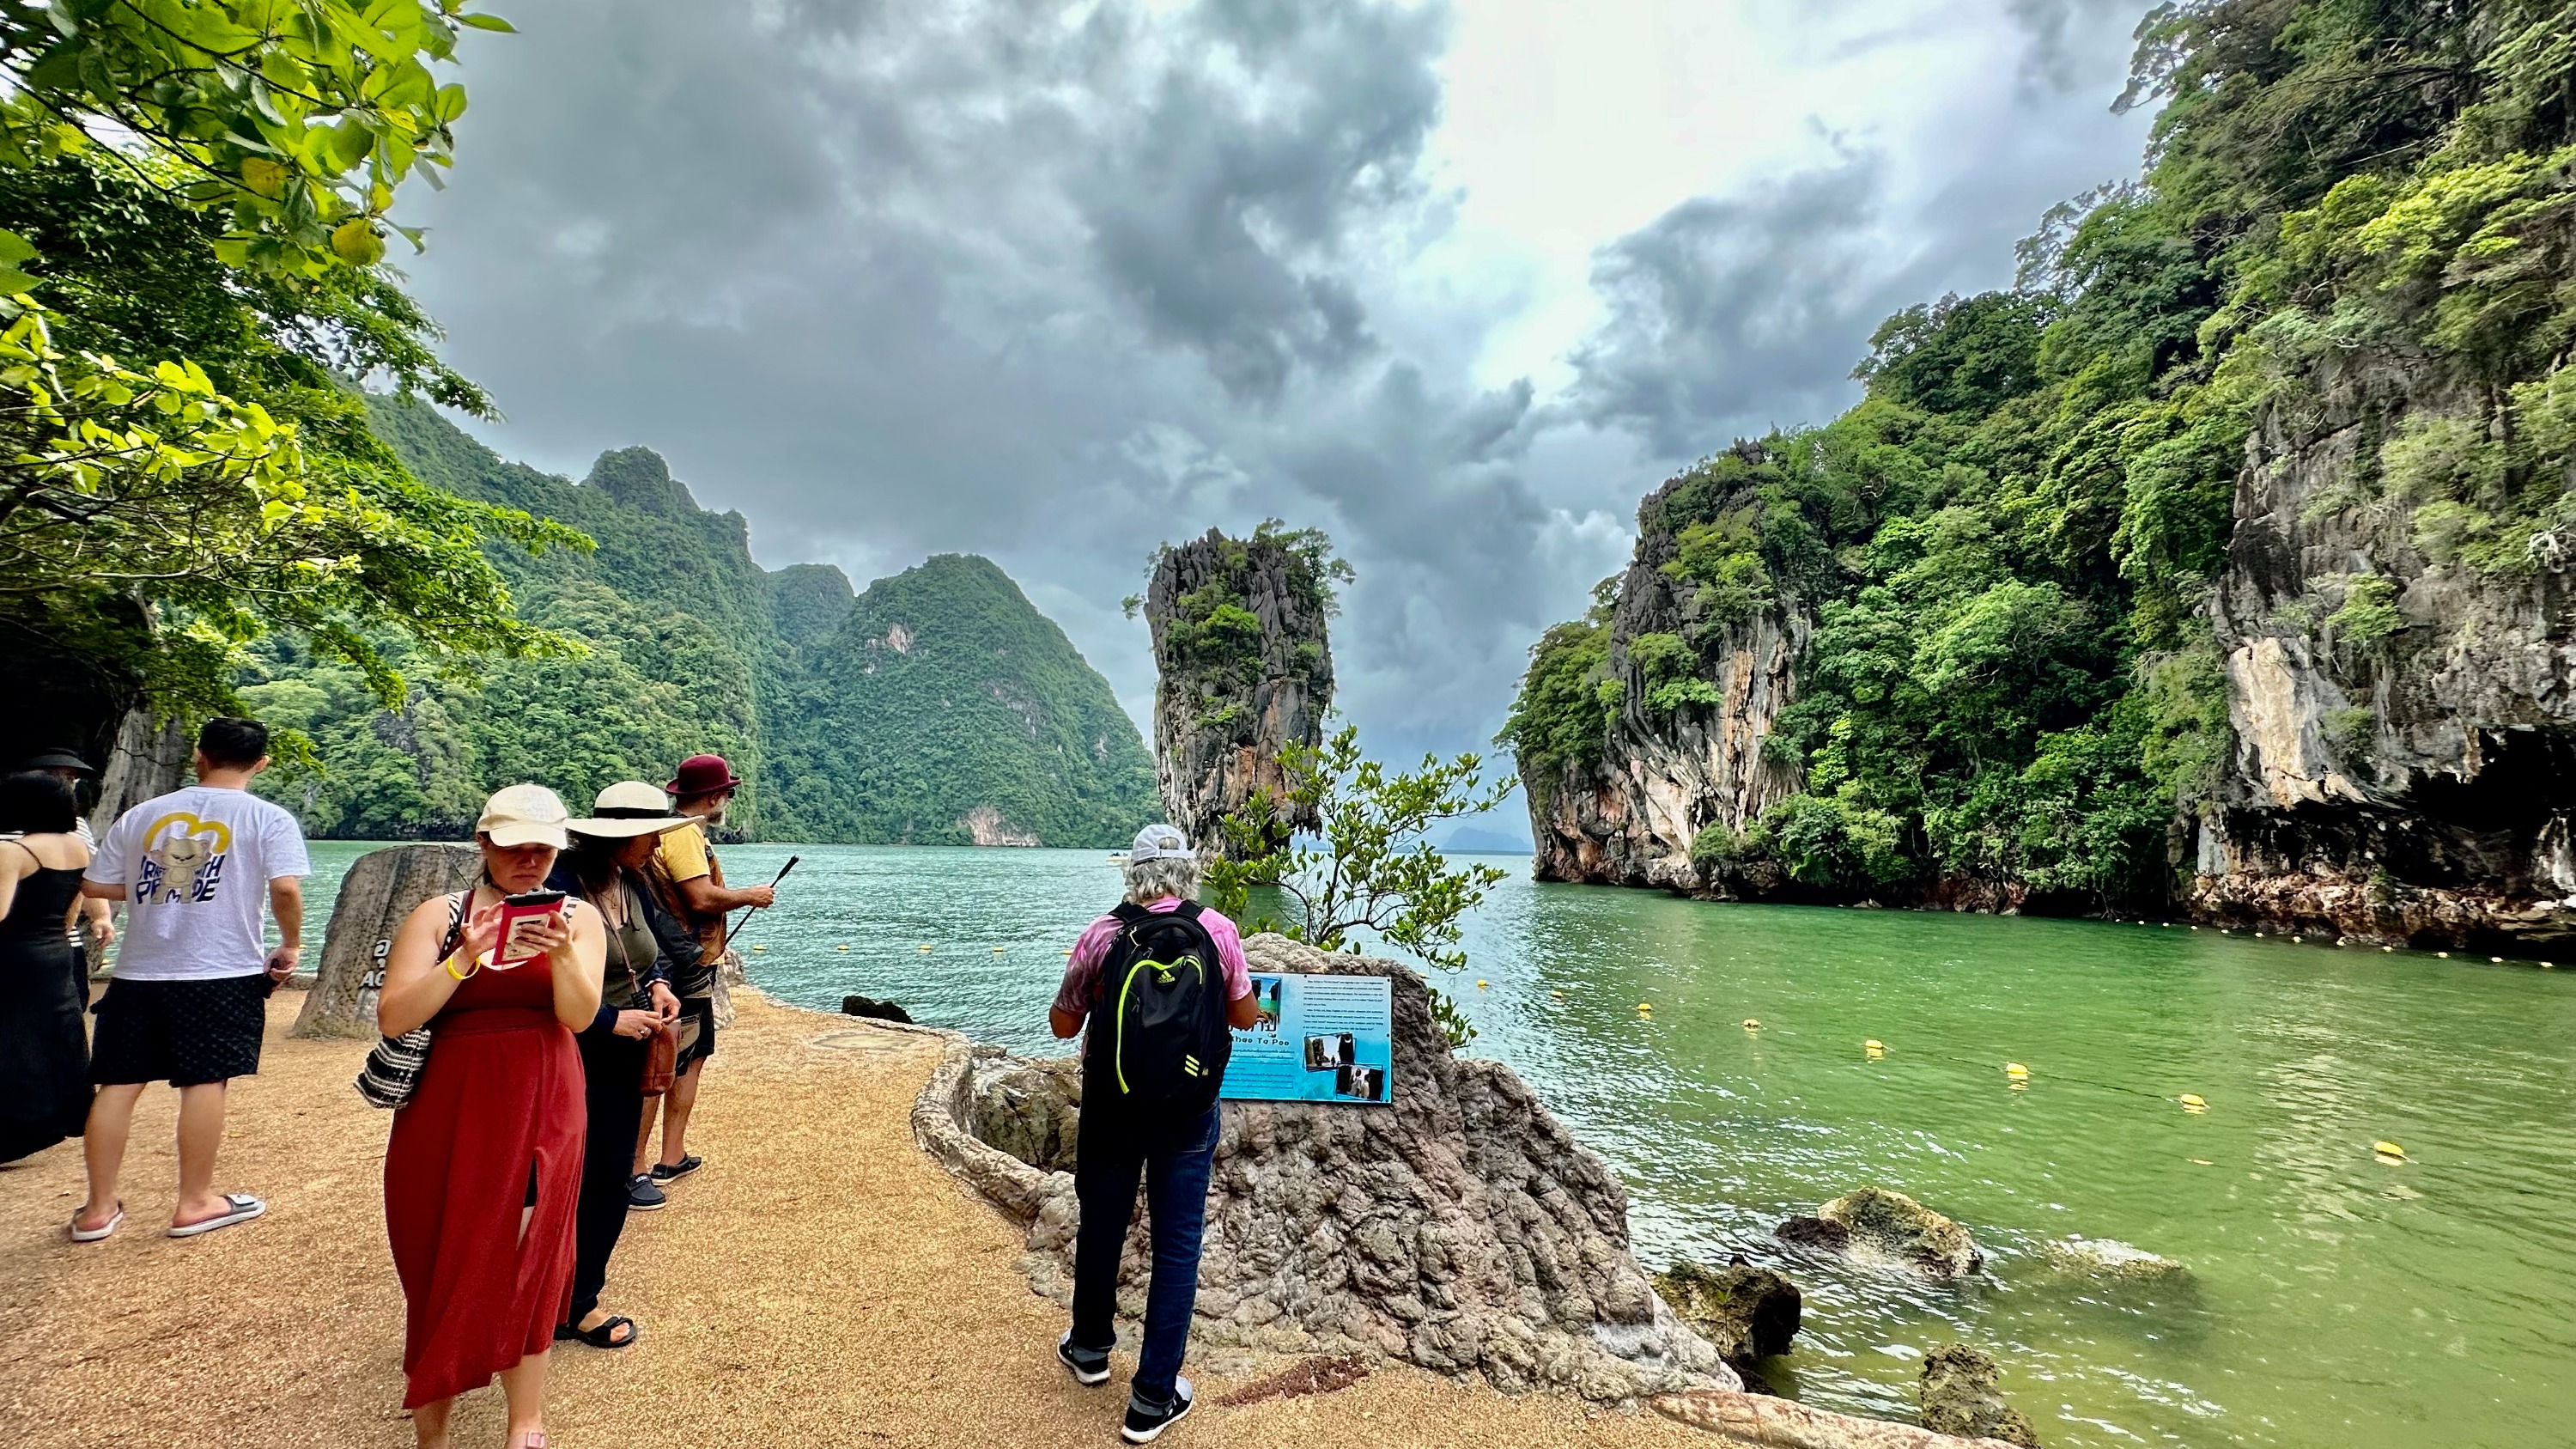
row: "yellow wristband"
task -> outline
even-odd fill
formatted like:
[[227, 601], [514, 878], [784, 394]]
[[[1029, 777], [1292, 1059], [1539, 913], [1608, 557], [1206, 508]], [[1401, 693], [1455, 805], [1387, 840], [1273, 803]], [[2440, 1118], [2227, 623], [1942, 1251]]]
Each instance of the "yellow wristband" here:
[[464, 954], [460, 951], [450, 955], [442, 964], [449, 974], [460, 982], [468, 979], [476, 972], [470, 971], [461, 973], [456, 970], [456, 962]]

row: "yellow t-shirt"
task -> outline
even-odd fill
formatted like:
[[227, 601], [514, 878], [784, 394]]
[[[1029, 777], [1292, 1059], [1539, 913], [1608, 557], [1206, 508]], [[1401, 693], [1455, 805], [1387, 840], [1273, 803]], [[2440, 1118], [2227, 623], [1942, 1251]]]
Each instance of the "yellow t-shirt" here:
[[661, 834], [653, 860], [653, 874], [666, 908], [698, 939], [703, 958], [710, 966], [721, 958], [725, 949], [725, 914], [702, 915], [690, 909], [676, 887], [684, 881], [706, 877], [719, 887], [725, 882], [702, 825], [694, 822]]
[[656, 864], [666, 879], [674, 883], [711, 875], [714, 859], [702, 825], [693, 823], [664, 832], [660, 837], [655, 854]]

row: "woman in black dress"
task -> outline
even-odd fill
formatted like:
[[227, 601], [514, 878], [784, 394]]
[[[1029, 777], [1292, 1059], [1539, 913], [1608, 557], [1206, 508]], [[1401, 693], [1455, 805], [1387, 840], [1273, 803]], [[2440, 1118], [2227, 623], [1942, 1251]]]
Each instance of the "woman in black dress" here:
[[87, 1042], [83, 1022], [85, 983], [75, 984], [67, 931], [79, 903], [79, 885], [90, 855], [76, 834], [77, 808], [71, 786], [48, 774], [29, 772], [0, 779], [0, 831], [17, 837], [0, 844], [0, 1162], [13, 1161], [82, 1133], [90, 1103]]
[[547, 884], [593, 904], [607, 925], [603, 995], [594, 1022], [576, 1036], [585, 1072], [588, 1116], [585, 1161], [577, 1208], [576, 1260], [569, 1311], [554, 1336], [612, 1350], [634, 1343], [638, 1330], [631, 1318], [606, 1311], [599, 1302], [609, 1262], [630, 1208], [630, 1166], [642, 1116], [642, 1087], [648, 1044], [678, 1017], [682, 1003], [667, 984], [674, 958], [691, 967], [697, 963], [696, 941], [661, 913], [642, 871], [660, 834], [688, 822], [670, 813], [658, 786], [624, 781], [599, 792], [592, 817], [569, 821], [571, 847], [560, 856]]

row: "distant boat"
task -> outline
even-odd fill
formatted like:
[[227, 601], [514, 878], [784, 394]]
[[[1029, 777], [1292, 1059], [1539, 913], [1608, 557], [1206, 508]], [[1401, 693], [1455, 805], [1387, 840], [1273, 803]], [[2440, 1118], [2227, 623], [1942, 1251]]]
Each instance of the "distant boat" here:
[[1129, 854], [1125, 852], [1110, 852], [1107, 857], [1107, 863], [1111, 865], [1122, 869], [1129, 864]]

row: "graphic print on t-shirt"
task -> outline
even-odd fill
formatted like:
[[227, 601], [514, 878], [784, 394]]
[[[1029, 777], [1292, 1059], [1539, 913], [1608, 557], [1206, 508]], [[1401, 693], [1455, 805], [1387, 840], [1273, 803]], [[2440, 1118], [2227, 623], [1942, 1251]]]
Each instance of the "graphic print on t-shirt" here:
[[179, 810], [154, 819], [145, 829], [134, 894], [136, 903], [209, 902], [215, 898], [232, 845], [231, 830], [220, 821], [206, 821], [191, 813]]

